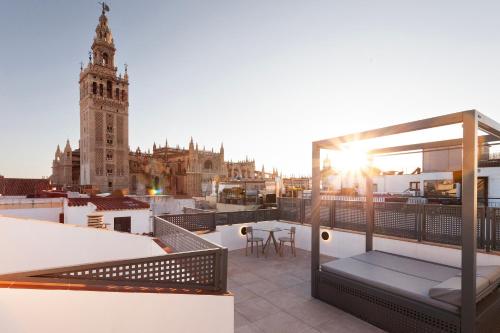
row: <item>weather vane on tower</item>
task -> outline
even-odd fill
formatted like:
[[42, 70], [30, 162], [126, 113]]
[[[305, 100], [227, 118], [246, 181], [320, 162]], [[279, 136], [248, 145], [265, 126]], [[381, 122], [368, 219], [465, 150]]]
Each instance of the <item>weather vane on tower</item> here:
[[102, 7], [102, 13], [104, 16], [105, 12], [109, 12], [110, 10], [109, 6], [103, 1], [104, 2], [98, 2]]

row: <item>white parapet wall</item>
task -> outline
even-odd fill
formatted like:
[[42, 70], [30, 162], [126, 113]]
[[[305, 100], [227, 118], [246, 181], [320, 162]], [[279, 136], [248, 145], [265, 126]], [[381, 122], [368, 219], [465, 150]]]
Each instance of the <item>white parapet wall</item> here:
[[[236, 225], [218, 226], [216, 232], [206, 234], [201, 236], [204, 238], [214, 242], [231, 250], [245, 248], [246, 242], [246, 237], [241, 232], [242, 227], [247, 226], [252, 226], [256, 229], [263, 228], [274, 228], [289, 229], [293, 226], [296, 227], [296, 245], [298, 248], [311, 251], [311, 226], [279, 221], [263, 221], [265, 222], [238, 224]], [[374, 236], [374, 249], [387, 252], [459, 267], [461, 264], [461, 250], [454, 248], [427, 244], [416, 242]], [[320, 253], [337, 258], [343, 258], [363, 253], [365, 250], [365, 235], [361, 233], [357, 233], [326, 228], [321, 228], [321, 232], [326, 232], [330, 235], [327, 241], [320, 238]], [[478, 252], [477, 257], [477, 265], [500, 265], [500, 255], [488, 254]], [[254, 235], [267, 239], [268, 233], [256, 230]], [[276, 238], [287, 236], [287, 230], [276, 233]]]
[[234, 331], [234, 296], [228, 296], [173, 294], [106, 292], [54, 290], [18, 289], [0, 288], [0, 332], [17, 333], [36, 332], [40, 333], [63, 332], [79, 333], [96, 332], [104, 333], [119, 332], [123, 333], [152, 332], [190, 332], [229, 333]]
[[152, 211], [153, 215], [172, 214], [183, 214], [183, 207], [195, 208], [195, 200], [192, 198], [176, 198], [170, 195], [157, 195], [153, 196], [147, 195], [131, 195], [130, 197], [134, 198], [141, 201], [149, 203]]
[[63, 198], [34, 198], [12, 197], [0, 197], [0, 215], [25, 218], [29, 218], [48, 221], [57, 222], [59, 221], [59, 216], [63, 211]]
[[[105, 224], [107, 229], [114, 230], [114, 219], [120, 217], [130, 217], [131, 225], [131, 233], [135, 233], [139, 234], [152, 232], [151, 216], [152, 212], [148, 209], [132, 209], [130, 210], [113, 210], [97, 211], [103, 215], [103, 221]], [[64, 223], [67, 224], [81, 226], [88, 226], [88, 214], [96, 212], [96, 206], [90, 203], [84, 206], [68, 206], [67, 201], [64, 204]]]
[[88, 263], [162, 255], [166, 253], [149, 237], [100, 229], [88, 228], [43, 221], [0, 216], [0, 274]]

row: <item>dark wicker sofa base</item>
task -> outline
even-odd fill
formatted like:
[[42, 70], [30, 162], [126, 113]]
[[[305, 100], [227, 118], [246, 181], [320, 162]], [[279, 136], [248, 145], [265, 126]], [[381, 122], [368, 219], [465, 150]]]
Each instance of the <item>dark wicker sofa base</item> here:
[[[445, 332], [460, 333], [460, 319], [459, 314], [447, 311], [388, 292], [341, 276], [330, 272], [318, 271], [318, 298], [328, 303], [346, 311], [374, 325], [390, 332], [416, 332], [420, 333]], [[500, 332], [500, 290], [497, 290], [479, 303], [477, 311], [477, 332]]]

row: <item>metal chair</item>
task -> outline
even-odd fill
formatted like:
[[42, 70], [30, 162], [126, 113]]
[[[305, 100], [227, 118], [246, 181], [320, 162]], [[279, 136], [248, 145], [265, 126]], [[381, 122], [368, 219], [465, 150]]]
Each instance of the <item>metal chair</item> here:
[[286, 243], [290, 243], [292, 253], [296, 258], [296, 254], [295, 239], [296, 227], [291, 227], [288, 236], [290, 237], [280, 237], [279, 240], [279, 248], [280, 256], [283, 256], [283, 248], [285, 244]]
[[256, 249], [257, 257], [259, 257], [259, 251], [258, 247], [260, 241], [262, 245], [262, 250], [264, 254], [264, 247], [263, 238], [259, 237], [254, 237], [253, 231], [253, 227], [247, 225], [246, 230], [246, 243], [245, 254], [247, 257], [248, 243], [251, 243], [251, 253], [253, 253], [253, 244], [256, 243]]

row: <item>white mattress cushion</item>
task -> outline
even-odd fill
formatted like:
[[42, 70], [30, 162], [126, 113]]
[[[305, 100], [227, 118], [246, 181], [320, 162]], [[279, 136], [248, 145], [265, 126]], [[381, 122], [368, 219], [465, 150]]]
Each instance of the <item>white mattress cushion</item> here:
[[[429, 291], [429, 296], [433, 298], [453, 305], [460, 306], [461, 304], [461, 276], [455, 276], [444, 281], [433, 287]], [[479, 296], [491, 285], [488, 279], [477, 275], [476, 280], [476, 295]]]
[[[477, 266], [476, 271], [476, 276], [481, 277], [482, 277], [488, 280], [490, 284], [494, 284], [499, 282], [500, 278], [500, 266], [497, 266], [493, 265], [491, 266]], [[461, 276], [461, 272], [460, 272], [458, 276]]]

